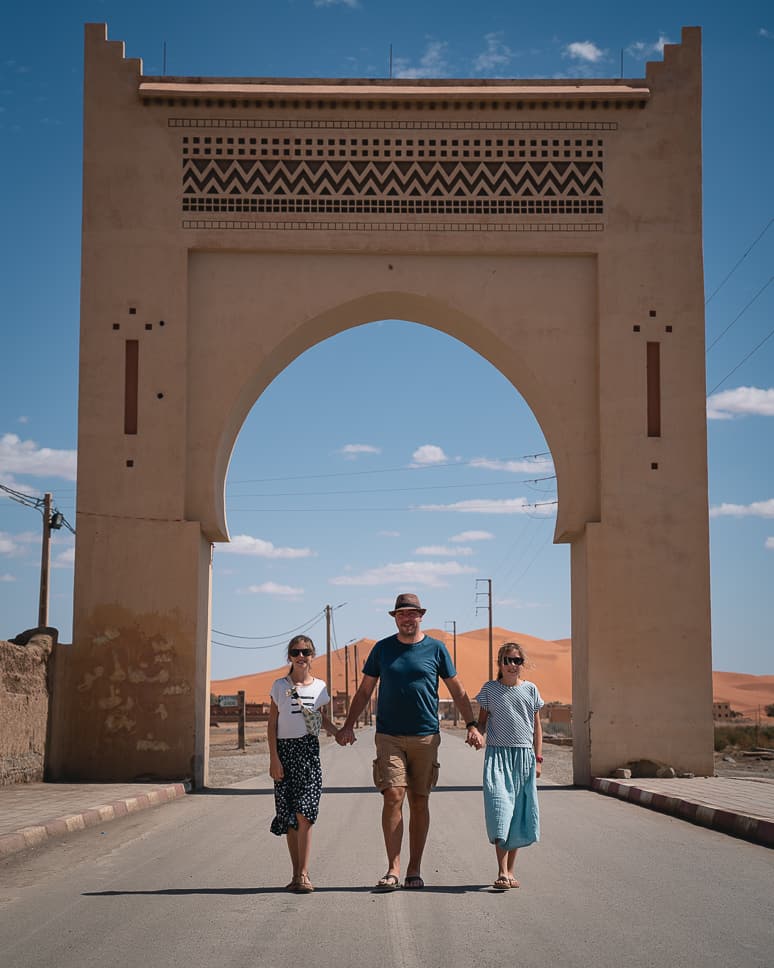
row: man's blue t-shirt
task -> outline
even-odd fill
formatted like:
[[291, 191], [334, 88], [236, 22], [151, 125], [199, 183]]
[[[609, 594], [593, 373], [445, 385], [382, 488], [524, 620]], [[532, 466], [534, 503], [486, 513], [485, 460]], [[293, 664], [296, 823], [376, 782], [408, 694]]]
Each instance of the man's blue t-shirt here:
[[401, 644], [396, 634], [376, 642], [364, 665], [362, 673], [379, 679], [376, 731], [385, 734], [420, 736], [439, 733], [438, 706], [438, 678], [447, 679], [457, 674], [446, 646], [440, 641], [425, 635], [417, 644]]

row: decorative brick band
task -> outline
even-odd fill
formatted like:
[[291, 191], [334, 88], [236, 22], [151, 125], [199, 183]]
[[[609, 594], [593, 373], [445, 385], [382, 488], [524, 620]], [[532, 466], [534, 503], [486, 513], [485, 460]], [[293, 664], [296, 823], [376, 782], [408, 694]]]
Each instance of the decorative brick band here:
[[427, 223], [398, 222], [394, 223], [360, 222], [265, 221], [192, 219], [182, 221], [182, 229], [214, 230], [272, 230], [347, 231], [442, 232], [521, 232], [532, 233], [581, 232], [601, 232], [605, 229], [603, 223], [581, 223], [577, 224], [557, 223], [452, 223], [447, 222]]
[[774, 822], [687, 801], [679, 797], [664, 795], [604, 778], [594, 777], [590, 787], [595, 791], [605, 795], [611, 796], [692, 822], [696, 824], [758, 843], [768, 847], [774, 847]]

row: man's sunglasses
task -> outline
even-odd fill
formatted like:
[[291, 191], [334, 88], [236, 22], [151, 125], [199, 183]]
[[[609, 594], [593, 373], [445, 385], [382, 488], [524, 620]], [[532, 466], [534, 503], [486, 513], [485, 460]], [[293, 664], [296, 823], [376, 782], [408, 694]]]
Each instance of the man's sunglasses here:
[[313, 649], [305, 649], [295, 648], [290, 650], [289, 651], [289, 656], [293, 657], [297, 657], [302, 656], [308, 657], [313, 655]]
[[519, 666], [523, 664], [524, 660], [521, 656], [505, 656], [502, 661], [504, 665], [514, 665]]

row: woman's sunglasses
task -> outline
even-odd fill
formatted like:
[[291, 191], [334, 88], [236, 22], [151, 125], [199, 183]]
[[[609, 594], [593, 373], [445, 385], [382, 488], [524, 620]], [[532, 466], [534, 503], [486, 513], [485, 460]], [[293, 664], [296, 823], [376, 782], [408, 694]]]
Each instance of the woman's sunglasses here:
[[505, 656], [502, 661], [504, 665], [514, 665], [519, 666], [523, 664], [524, 660], [521, 656]]
[[313, 650], [309, 649], [304, 649], [297, 648], [289, 650], [289, 657], [296, 657], [303, 656], [308, 657], [313, 655]]

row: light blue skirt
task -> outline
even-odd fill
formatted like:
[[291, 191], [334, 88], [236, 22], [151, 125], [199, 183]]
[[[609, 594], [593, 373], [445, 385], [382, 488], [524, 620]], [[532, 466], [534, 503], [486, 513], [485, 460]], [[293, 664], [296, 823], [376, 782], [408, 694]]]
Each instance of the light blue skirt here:
[[487, 835], [491, 843], [507, 851], [526, 846], [539, 841], [539, 820], [534, 749], [522, 747], [487, 746], [485, 753], [483, 779], [484, 804]]

